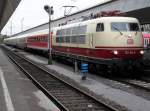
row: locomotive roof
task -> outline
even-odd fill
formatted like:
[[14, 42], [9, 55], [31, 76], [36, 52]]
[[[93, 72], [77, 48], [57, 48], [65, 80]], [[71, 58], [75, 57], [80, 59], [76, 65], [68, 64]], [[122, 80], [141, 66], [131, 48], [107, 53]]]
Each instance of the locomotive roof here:
[[139, 21], [135, 18], [131, 17], [126, 17], [117, 16], [113, 17], [103, 17], [95, 19], [95, 20], [99, 20], [110, 21], [118, 21], [116, 22], [125, 21], [132, 22]]
[[81, 25], [85, 25], [91, 23], [107, 22], [137, 22], [139, 21], [135, 18], [131, 17], [121, 17], [115, 16], [117, 17], [102, 17], [94, 19], [91, 19], [86, 21], [82, 21], [70, 24], [64, 25], [57, 27], [53, 28], [55, 29], [58, 30], [56, 29], [66, 28], [73, 27]]

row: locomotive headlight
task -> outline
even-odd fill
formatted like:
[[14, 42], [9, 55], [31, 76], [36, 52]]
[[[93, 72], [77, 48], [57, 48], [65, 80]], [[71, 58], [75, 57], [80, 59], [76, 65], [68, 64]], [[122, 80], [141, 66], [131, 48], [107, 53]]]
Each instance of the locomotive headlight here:
[[118, 51], [113, 51], [113, 52], [116, 56], [118, 53]]
[[143, 56], [144, 52], [143, 49], [142, 51], [141, 49], [140, 54], [142, 54]]

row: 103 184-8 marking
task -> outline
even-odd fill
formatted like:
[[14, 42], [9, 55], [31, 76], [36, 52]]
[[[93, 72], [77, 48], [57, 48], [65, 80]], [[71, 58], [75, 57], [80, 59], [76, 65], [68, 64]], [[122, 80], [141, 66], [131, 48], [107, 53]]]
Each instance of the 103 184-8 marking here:
[[125, 50], [125, 54], [136, 54], [136, 51], [132, 50], [134, 51], [131, 50], [127, 50], [126, 52]]

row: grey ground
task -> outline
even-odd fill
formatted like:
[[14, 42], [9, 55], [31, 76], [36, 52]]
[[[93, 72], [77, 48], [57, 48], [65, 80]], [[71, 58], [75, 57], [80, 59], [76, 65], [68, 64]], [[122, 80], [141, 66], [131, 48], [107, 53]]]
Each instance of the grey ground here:
[[[1, 49], [0, 51], [0, 69], [1, 67], [3, 74], [4, 72], [4, 76], [12, 102], [15, 111], [59, 111], [58, 109], [45, 95], [36, 87], [34, 85], [28, 78], [17, 69], [15, 68], [13, 63], [11, 63], [7, 57], [6, 57], [2, 51]], [[5, 102], [4, 93], [3, 95], [3, 90], [4, 90], [0, 81], [0, 111], [7, 111], [7, 107]]]

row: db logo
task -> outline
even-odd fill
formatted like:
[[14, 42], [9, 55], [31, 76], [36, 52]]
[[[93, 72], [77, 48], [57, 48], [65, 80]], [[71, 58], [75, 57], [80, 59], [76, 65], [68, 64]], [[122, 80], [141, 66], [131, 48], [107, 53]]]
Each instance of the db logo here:
[[127, 39], [127, 44], [130, 44], [128, 45], [134, 44], [134, 43], [133, 39]]

